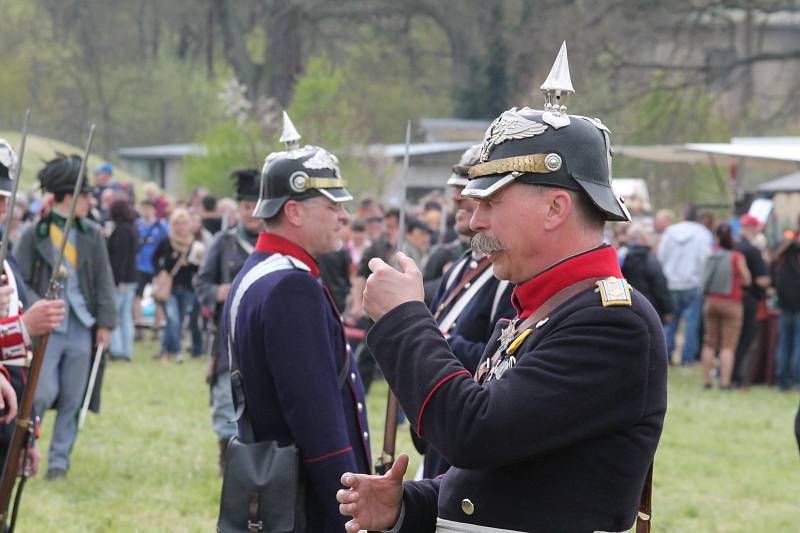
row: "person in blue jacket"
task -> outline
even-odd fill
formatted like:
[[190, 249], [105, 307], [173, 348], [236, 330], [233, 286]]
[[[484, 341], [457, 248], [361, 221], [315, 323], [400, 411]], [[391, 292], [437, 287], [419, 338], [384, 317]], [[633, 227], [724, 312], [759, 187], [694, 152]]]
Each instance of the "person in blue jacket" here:
[[365, 398], [359, 372], [349, 353], [340, 316], [327, 289], [322, 285], [315, 257], [339, 249], [349, 216], [342, 203], [352, 199], [340, 174], [337, 158], [324, 149], [312, 146], [298, 147], [299, 136], [285, 115], [285, 130], [281, 140], [288, 142], [287, 151], [269, 154], [262, 169], [260, 196], [253, 215], [265, 220], [266, 229], [259, 236], [254, 249], [233, 281], [223, 312], [223, 346], [230, 347], [231, 369], [240, 383], [234, 382], [234, 397], [238, 408], [241, 403], [236, 391], [240, 389], [245, 400], [244, 418], [239, 420], [239, 435], [250, 431], [243, 423], [249, 422], [255, 442], [276, 441], [281, 445], [294, 444], [299, 450], [306, 490], [305, 499], [306, 531], [342, 533], [346, 519], [340, 515], [335, 496], [343, 471], [370, 472], [371, 459]]

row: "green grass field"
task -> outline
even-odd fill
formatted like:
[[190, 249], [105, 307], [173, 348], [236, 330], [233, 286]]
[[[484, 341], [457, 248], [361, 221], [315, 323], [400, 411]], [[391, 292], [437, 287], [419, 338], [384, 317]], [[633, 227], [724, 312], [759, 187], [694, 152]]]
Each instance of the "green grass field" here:
[[[134, 363], [109, 363], [103, 393], [103, 412], [99, 415], [90, 415], [76, 443], [68, 479], [47, 483], [39, 476], [31, 480], [25, 490], [17, 532], [214, 532], [220, 484], [216, 469], [216, 440], [211, 430], [203, 361], [190, 361], [181, 365], [152, 360], [155, 344], [138, 344]], [[792, 428], [799, 395], [758, 387], [747, 391], [725, 392], [700, 390], [699, 369], [671, 368], [669, 412], [656, 463], [654, 489], [654, 532], [797, 532], [800, 515], [800, 459]], [[386, 389], [382, 382], [374, 387], [368, 402], [374, 457], [381, 443]], [[406, 423], [399, 433], [398, 450], [413, 452]], [[41, 446], [46, 450], [54, 413], [46, 414]], [[414, 451], [410, 473], [420, 462]]]

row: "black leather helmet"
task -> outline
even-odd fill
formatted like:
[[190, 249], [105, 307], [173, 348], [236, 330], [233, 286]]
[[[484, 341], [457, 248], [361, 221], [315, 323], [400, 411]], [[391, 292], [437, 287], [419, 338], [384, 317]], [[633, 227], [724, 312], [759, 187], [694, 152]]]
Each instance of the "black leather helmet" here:
[[543, 88], [546, 98], [544, 110], [512, 108], [501, 114], [488, 128], [480, 151], [479, 162], [469, 169], [469, 182], [461, 194], [466, 197], [480, 199], [489, 197], [513, 182], [557, 187], [584, 192], [608, 221], [630, 221], [630, 216], [622, 200], [613, 191], [611, 185], [612, 174], [609, 129], [598, 119], [566, 114], [566, 109], [560, 102], [561, 97], [573, 92], [564, 44]]
[[300, 136], [284, 111], [284, 130], [280, 140], [287, 144], [288, 150], [269, 154], [262, 170], [259, 197], [253, 216], [265, 219], [274, 218], [288, 199], [304, 200], [317, 196], [324, 196], [337, 203], [352, 200], [352, 196], [345, 187], [346, 183], [340, 176], [338, 158], [323, 148], [307, 145], [301, 148], [297, 146]]

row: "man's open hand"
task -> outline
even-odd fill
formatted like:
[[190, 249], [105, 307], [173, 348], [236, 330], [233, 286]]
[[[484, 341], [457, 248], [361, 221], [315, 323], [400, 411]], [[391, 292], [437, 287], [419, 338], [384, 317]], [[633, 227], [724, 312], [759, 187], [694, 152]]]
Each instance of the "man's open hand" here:
[[354, 518], [345, 524], [346, 532], [355, 533], [363, 529], [370, 530], [384, 530], [393, 527], [399, 518], [403, 493], [402, 482], [409, 463], [409, 458], [407, 454], [400, 454], [390, 470], [382, 476], [361, 474], [346, 473], [341, 477], [341, 482], [346, 488], [338, 491], [336, 497], [340, 505], [340, 513]]
[[399, 251], [396, 258], [401, 271], [396, 270], [379, 258], [373, 258], [368, 264], [372, 273], [367, 280], [364, 292], [364, 308], [368, 315], [376, 322], [392, 309], [404, 303], [411, 301], [424, 301], [424, 292], [422, 275], [413, 260]]

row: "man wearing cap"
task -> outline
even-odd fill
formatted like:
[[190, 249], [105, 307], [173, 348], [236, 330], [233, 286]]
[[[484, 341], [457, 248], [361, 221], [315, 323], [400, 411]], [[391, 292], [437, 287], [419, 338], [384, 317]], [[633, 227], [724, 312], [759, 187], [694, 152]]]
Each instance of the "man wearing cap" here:
[[[3, 409], [8, 404], [21, 403], [27, 377], [26, 367], [28, 362], [27, 358], [33, 337], [50, 333], [64, 317], [64, 300], [41, 300], [29, 306], [23, 280], [20, 275], [18, 266], [9, 249], [6, 259], [2, 266], [3, 277], [0, 286], [0, 377], [0, 397], [11, 391], [5, 386], [9, 383], [17, 397], [11, 401], [3, 397]], [[7, 141], [0, 139], [0, 224], [5, 221], [9, 201], [13, 188], [12, 170], [18, 163], [16, 153]], [[0, 463], [4, 463], [6, 455], [14, 431], [13, 418], [15, 409], [10, 408], [3, 418], [9, 423], [0, 425]], [[32, 474], [36, 473], [41, 455], [31, 441], [29, 452], [30, 461], [29, 470]], [[32, 421], [37, 419], [35, 412], [31, 414]]]
[[740, 236], [735, 248], [744, 255], [748, 271], [752, 274], [753, 284], [743, 287], [742, 302], [743, 307], [742, 326], [736, 349], [733, 372], [733, 383], [737, 385], [750, 385], [752, 368], [747, 356], [758, 329], [757, 310], [759, 302], [766, 297], [766, 289], [770, 283], [769, 271], [760, 250], [752, 244], [752, 240], [759, 234], [761, 224], [758, 219], [749, 214], [745, 214], [740, 217]]
[[341, 203], [353, 199], [341, 178], [337, 158], [322, 148], [311, 146], [299, 147], [299, 136], [285, 115], [283, 141], [288, 150], [268, 155], [262, 173], [259, 200], [253, 215], [265, 221], [266, 229], [259, 236], [254, 250], [232, 283], [223, 312], [223, 340], [230, 357], [233, 393], [237, 411], [239, 436], [247, 441], [276, 441], [282, 445], [291, 443], [298, 448], [306, 486], [305, 507], [306, 531], [341, 533], [346, 519], [340, 515], [334, 497], [343, 471], [369, 472], [371, 462], [365, 400], [360, 376], [346, 346], [341, 318], [327, 290], [322, 286], [314, 257], [342, 248], [343, 229], [350, 219]]
[[212, 424], [219, 441], [219, 465], [221, 470], [224, 463], [225, 452], [228, 442], [236, 433], [228, 358], [222, 354], [220, 343], [222, 307], [229, 292], [232, 281], [254, 249], [259, 233], [263, 228], [263, 220], [252, 215], [258, 199], [260, 173], [254, 169], [241, 169], [233, 172], [231, 176], [235, 181], [238, 206], [238, 224], [216, 235], [193, 282], [197, 297], [201, 304], [213, 314], [215, 329], [211, 346], [211, 355], [207, 376], [211, 389]]
[[[65, 476], [70, 466], [70, 455], [77, 433], [77, 417], [87, 384], [94, 343], [107, 347], [111, 331], [116, 325], [116, 291], [107, 250], [100, 226], [86, 218], [90, 207], [89, 189], [85, 181], [76, 203], [75, 219], [64, 250], [63, 268], [66, 276], [62, 293], [67, 307], [65, 318], [49, 337], [34, 405], [41, 415], [52, 406], [57, 410], [48, 459], [47, 480], [54, 480]], [[63, 238], [63, 233], [81, 163], [80, 156], [59, 155], [38, 172], [38, 178], [44, 190], [54, 194], [55, 203], [51, 211], [24, 232], [15, 250], [21, 273], [31, 302], [41, 300], [47, 292], [53, 266]]]
[[[500, 317], [509, 320], [516, 315], [511, 303], [512, 284], [495, 278], [489, 259], [479, 251], [469, 248], [458, 256], [440, 281], [431, 306], [432, 313], [453, 354], [469, 372], [474, 374], [485, 348], [493, 333], [495, 325]], [[460, 194], [468, 183], [467, 175], [469, 168], [478, 163], [478, 157], [481, 145], [475, 145], [466, 151], [447, 182], [452, 189], [452, 198], [455, 208], [455, 232], [469, 244], [474, 233], [468, 225], [478, 205], [476, 201]], [[418, 449], [424, 449], [423, 478], [433, 478], [445, 473], [450, 465], [435, 448], [419, 441], [412, 427], [412, 434]]]
[[659, 318], [648, 301], [621, 279], [615, 250], [602, 242], [605, 220], [627, 221], [630, 217], [611, 189], [609, 130], [597, 120], [567, 114], [558, 99], [571, 91], [564, 46], [543, 89], [547, 97], [544, 112], [525, 108], [506, 111], [489, 126], [478, 163], [469, 170], [470, 181], [462, 194], [479, 201], [471, 222], [474, 248], [487, 254], [498, 277], [516, 284], [512, 300], [518, 316], [499, 324], [474, 377], [455, 357], [423, 303], [420, 274], [406, 256], [398, 255], [400, 272], [375, 259], [365, 293], [365, 308], [376, 321], [367, 341], [412, 425], [453, 465], [440, 479], [401, 483], [408, 456], [401, 455], [389, 473], [381, 477], [346, 473], [341, 479], [346, 488], [336, 493], [343, 513], [352, 517], [346, 531], [389, 529], [421, 533], [434, 532], [627, 531], [635, 521], [661, 431], [666, 408], [666, 350]]

